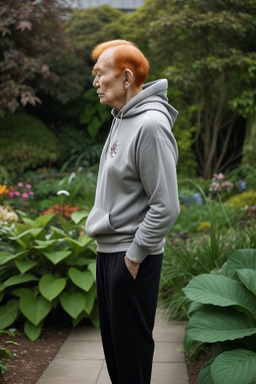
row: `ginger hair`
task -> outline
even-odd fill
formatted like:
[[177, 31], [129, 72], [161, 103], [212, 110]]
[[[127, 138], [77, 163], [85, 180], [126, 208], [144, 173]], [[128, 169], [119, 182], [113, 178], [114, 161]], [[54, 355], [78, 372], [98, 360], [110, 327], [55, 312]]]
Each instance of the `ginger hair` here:
[[116, 69], [116, 76], [118, 77], [123, 69], [129, 69], [133, 72], [135, 80], [134, 82], [136, 86], [140, 86], [145, 83], [148, 75], [149, 68], [149, 64], [147, 59], [136, 45], [132, 42], [125, 40], [112, 40], [110, 41], [104, 42], [97, 45], [93, 50], [91, 55], [93, 60], [96, 62], [99, 57], [105, 50], [110, 48], [114, 48], [113, 55], [114, 62]]

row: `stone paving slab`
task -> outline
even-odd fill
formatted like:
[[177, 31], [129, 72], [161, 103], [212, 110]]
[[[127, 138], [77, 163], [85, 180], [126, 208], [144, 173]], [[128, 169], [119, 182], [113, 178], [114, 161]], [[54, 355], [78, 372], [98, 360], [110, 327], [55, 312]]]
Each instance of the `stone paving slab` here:
[[[78, 327], [73, 329], [54, 359], [38, 381], [37, 384], [111, 384], [108, 374], [106, 366], [101, 342], [100, 331], [92, 327]], [[182, 344], [185, 333], [185, 327], [183, 322], [173, 321], [169, 323], [157, 313], [154, 332], [155, 346], [155, 350], [151, 384], [188, 384], [188, 379], [184, 353]]]

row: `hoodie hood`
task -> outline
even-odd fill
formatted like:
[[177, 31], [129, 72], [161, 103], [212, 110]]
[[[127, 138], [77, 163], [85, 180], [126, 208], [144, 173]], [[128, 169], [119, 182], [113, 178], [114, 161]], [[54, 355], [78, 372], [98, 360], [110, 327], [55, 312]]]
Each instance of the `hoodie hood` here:
[[139, 93], [133, 98], [119, 111], [112, 109], [112, 114], [115, 118], [119, 119], [123, 119], [132, 117], [142, 113], [148, 110], [153, 111], [157, 111], [161, 112], [166, 115], [166, 116], [170, 122], [171, 127], [173, 127], [178, 114], [177, 110], [169, 104], [167, 96], [168, 83], [167, 79], [161, 79], [147, 83], [142, 86], [143, 90]]

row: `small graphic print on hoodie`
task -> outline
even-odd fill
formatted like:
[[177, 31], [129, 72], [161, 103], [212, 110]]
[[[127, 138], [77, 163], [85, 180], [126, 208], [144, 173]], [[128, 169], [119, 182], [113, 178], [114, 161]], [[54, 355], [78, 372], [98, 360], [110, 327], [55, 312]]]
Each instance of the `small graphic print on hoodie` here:
[[110, 152], [111, 158], [112, 158], [114, 157], [112, 156], [117, 154], [117, 148], [118, 144], [117, 146], [118, 141], [119, 140], [115, 141], [113, 145], [112, 144]]

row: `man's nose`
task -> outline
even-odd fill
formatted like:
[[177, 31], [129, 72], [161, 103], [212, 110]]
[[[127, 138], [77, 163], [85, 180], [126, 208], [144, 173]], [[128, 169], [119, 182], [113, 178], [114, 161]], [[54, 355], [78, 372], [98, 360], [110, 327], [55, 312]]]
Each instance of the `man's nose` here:
[[95, 77], [93, 81], [93, 87], [98, 88], [99, 86], [99, 81], [97, 77]]

